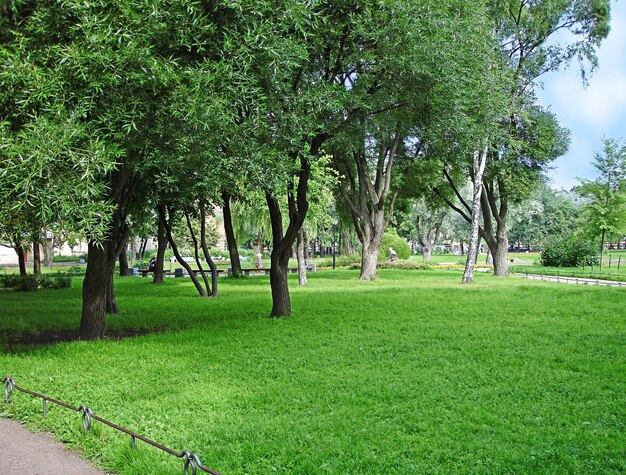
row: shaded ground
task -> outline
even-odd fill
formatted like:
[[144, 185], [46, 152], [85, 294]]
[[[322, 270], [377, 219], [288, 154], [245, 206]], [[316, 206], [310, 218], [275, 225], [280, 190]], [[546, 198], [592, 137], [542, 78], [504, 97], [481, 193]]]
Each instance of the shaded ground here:
[[[64, 342], [79, 340], [79, 334], [78, 330], [60, 330], [36, 332], [21, 332], [8, 330], [4, 330], [3, 334], [0, 338], [0, 349], [9, 352], [17, 352], [28, 349], [34, 346], [40, 346]], [[106, 339], [118, 340], [133, 337], [145, 335], [151, 333], [157, 333], [162, 331], [162, 328], [148, 329], [145, 328], [137, 329], [132, 329], [112, 330], [108, 330], [105, 336]]]
[[103, 475], [106, 473], [96, 469], [75, 453], [65, 450], [62, 444], [53, 440], [50, 434], [42, 433], [32, 433], [16, 421], [4, 419], [0, 419], [0, 454], [1, 466], [0, 470], [3, 475], [33, 474], [48, 475], [70, 475], [74, 474], [89, 475]]

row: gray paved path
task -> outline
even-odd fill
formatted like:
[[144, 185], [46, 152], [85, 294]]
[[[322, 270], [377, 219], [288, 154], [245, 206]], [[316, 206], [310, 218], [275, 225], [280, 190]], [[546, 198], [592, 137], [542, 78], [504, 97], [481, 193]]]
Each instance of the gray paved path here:
[[32, 433], [19, 423], [15, 421], [0, 418], [0, 473], [4, 475], [21, 475], [25, 474], [42, 475], [105, 475], [105, 472], [96, 469], [77, 454], [64, 449], [63, 443], [55, 442], [50, 434], [42, 433]]
[[621, 287], [626, 288], [626, 282], [621, 282], [596, 279], [581, 278], [558, 276], [552, 276], [536, 274], [514, 273], [513, 275], [521, 277], [525, 277], [532, 280], [538, 280], [562, 283], [595, 285], [606, 286]]

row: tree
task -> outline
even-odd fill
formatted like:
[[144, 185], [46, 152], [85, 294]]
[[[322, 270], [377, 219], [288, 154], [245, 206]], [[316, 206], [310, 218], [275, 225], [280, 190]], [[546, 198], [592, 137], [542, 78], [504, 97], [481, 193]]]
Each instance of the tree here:
[[611, 138], [603, 138], [604, 149], [602, 154], [596, 153], [594, 157], [594, 166], [598, 171], [598, 177], [594, 180], [579, 179], [580, 185], [575, 188], [576, 192], [589, 201], [581, 208], [581, 225], [588, 235], [594, 238], [600, 237], [600, 270], [602, 270], [604, 249], [607, 237], [615, 237], [622, 236], [626, 230], [626, 146]]
[[[610, 4], [609, 0], [581, 0], [569, 2], [558, 0], [542, 0], [530, 2], [526, 0], [495, 0], [488, 3], [504, 62], [502, 64], [511, 78], [508, 93], [509, 112], [506, 117], [499, 119], [500, 131], [493, 139], [484, 176], [483, 194], [481, 200], [483, 223], [479, 232], [489, 247], [494, 259], [494, 274], [506, 275], [509, 269], [506, 255], [508, 244], [507, 218], [510, 207], [526, 198], [538, 184], [546, 167], [567, 149], [569, 141], [567, 132], [559, 127], [554, 116], [536, 105], [532, 89], [542, 74], [556, 70], [576, 58], [588, 61], [592, 70], [597, 66], [596, 49], [609, 30]], [[569, 31], [568, 44], [562, 45], [554, 39], [558, 31]], [[461, 210], [457, 209], [469, 223], [469, 206], [462, 203]], [[452, 173], [445, 177], [453, 189], [459, 186], [452, 181]], [[587, 72], [581, 66], [584, 81]]]

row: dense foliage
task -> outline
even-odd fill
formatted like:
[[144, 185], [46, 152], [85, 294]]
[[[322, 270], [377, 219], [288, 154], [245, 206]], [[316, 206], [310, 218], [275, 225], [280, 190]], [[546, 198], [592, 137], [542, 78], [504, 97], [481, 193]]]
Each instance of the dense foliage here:
[[598, 254], [598, 248], [592, 244], [589, 240], [577, 234], [572, 234], [564, 238], [560, 237], [554, 238], [547, 242], [541, 257], [541, 262], [543, 266], [566, 267], [576, 267], [586, 265], [591, 265]]

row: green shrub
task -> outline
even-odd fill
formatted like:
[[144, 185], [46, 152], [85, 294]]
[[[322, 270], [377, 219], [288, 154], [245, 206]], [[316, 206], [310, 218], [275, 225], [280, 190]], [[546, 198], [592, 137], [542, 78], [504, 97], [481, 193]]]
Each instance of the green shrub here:
[[39, 283], [40, 287], [46, 289], [54, 289], [69, 288], [71, 285], [72, 276], [68, 273], [62, 272], [54, 274], [45, 274], [41, 276]]
[[411, 250], [406, 240], [395, 233], [385, 233], [382, 240], [378, 258], [381, 263], [389, 260], [389, 247], [393, 248], [396, 252], [398, 259], [408, 259], [411, 254]]
[[69, 268], [67, 272], [70, 276], [81, 276], [85, 274], [85, 267], [80, 265], [74, 265]]
[[[360, 268], [361, 255], [350, 255], [348, 256], [337, 256], [335, 261], [337, 267], [347, 267], [351, 268], [355, 265]], [[315, 262], [318, 267], [332, 267], [333, 263], [332, 257], [324, 257], [326, 258], [317, 259]]]
[[386, 260], [384, 261], [379, 261], [378, 265], [378, 269], [391, 269], [414, 270], [428, 270], [432, 268], [430, 263], [420, 263], [412, 261], [390, 262]]
[[594, 256], [597, 254], [597, 249], [588, 241], [576, 235], [571, 235], [564, 238], [554, 238], [546, 243], [544, 252], [541, 257], [541, 262], [543, 266], [562, 267], [576, 267], [586, 265], [592, 265]]
[[84, 259], [86, 262], [87, 256], [88, 255], [84, 254], [83, 255], [75, 256], [54, 256], [53, 258], [53, 262], [59, 263], [66, 262], [78, 262], [80, 259]]
[[39, 286], [39, 279], [37, 275], [27, 274], [29, 275], [20, 276], [17, 283], [14, 288], [17, 291], [24, 291], [24, 292], [37, 290]]
[[7, 274], [0, 276], [0, 284], [2, 288], [15, 288], [18, 284], [21, 277], [19, 274]]

